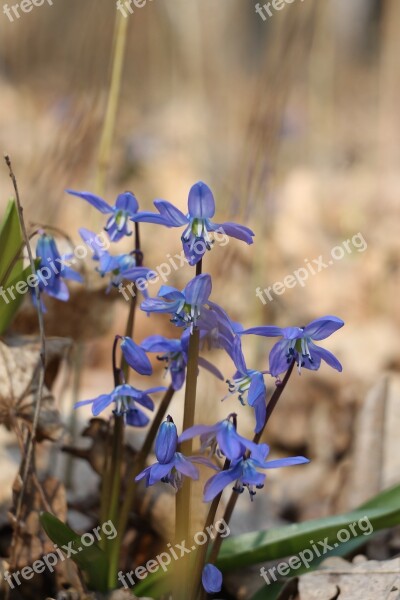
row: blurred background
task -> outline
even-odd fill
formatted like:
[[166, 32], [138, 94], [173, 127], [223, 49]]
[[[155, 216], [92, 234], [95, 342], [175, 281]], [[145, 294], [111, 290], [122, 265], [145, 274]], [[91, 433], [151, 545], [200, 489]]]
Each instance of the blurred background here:
[[[257, 233], [253, 247], [234, 241], [207, 254], [205, 269], [214, 275], [213, 299], [246, 326], [258, 324], [301, 325], [328, 313], [344, 319], [346, 326], [323, 344], [336, 354], [344, 366], [342, 375], [323, 366], [319, 372], [296, 375], [265, 436], [277, 455], [303, 453], [313, 459], [309, 468], [272, 473], [269, 498], [259, 493], [259, 511], [236, 524], [238, 529], [263, 527], [270, 517], [261, 508], [269, 502], [274, 520], [307, 519], [351, 508], [381, 489], [399, 481], [400, 375], [400, 268], [399, 203], [400, 181], [400, 72], [398, 66], [400, 31], [400, 3], [396, 0], [296, 0], [263, 21], [251, 0], [150, 0], [126, 19], [127, 40], [114, 136], [103, 189], [99, 188], [99, 149], [108, 98], [115, 34], [116, 4], [109, 0], [54, 0], [11, 22], [3, 12], [0, 16], [0, 148], [12, 157], [28, 222], [60, 226], [77, 243], [79, 226], [100, 230], [104, 222], [92, 207], [64, 192], [65, 188], [99, 190], [110, 203], [126, 188], [135, 192], [142, 209], [151, 209], [154, 198], [165, 198], [185, 210], [188, 190], [196, 180], [205, 180], [215, 192], [218, 222], [229, 220], [245, 223]], [[122, 333], [128, 305], [117, 292], [106, 297], [87, 260], [88, 289], [74, 288], [69, 305], [48, 302], [47, 333], [78, 339], [79, 372], [76, 376], [76, 353], [70, 360], [60, 389], [65, 423], [71, 417], [72, 387], [82, 400], [112, 389], [110, 344], [115, 333]], [[178, 230], [160, 230], [151, 225], [142, 227], [146, 266], [154, 267], [181, 249]], [[329, 262], [332, 249], [348, 241], [348, 249], [327, 268], [278, 295], [255, 295], [321, 256]], [[205, 374], [200, 385], [201, 413], [218, 417], [240, 407], [233, 398], [221, 403], [226, 385]], [[263, 338], [248, 337], [245, 342], [249, 366], [264, 370], [271, 343]], [[166, 318], [139, 316], [136, 340], [151, 334], [155, 321], [175, 336]], [[34, 333], [36, 318], [27, 301], [14, 326], [18, 333]], [[0, 169], [1, 209], [12, 192], [6, 167]], [[167, 283], [183, 287], [191, 273], [187, 267], [173, 272]], [[233, 366], [216, 352], [214, 359], [227, 377], [233, 376]], [[251, 433], [253, 416], [243, 410], [242, 433]], [[74, 426], [78, 434], [90, 412], [82, 412]], [[178, 393], [172, 409], [179, 415], [182, 397]], [[158, 366], [154, 382], [161, 380], [162, 366]], [[356, 234], [363, 244], [351, 244]]]

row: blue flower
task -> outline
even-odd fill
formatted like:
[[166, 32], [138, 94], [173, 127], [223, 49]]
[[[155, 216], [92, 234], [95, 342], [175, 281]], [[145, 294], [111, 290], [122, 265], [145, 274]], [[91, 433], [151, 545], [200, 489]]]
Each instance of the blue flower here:
[[[38, 286], [40, 291], [44, 292], [50, 296], [62, 301], [67, 301], [69, 298], [69, 290], [63, 279], [83, 282], [82, 276], [68, 266], [69, 255], [60, 255], [54, 238], [50, 235], [43, 233], [38, 238], [36, 249], [36, 256], [38, 260], [36, 271], [38, 279]], [[36, 298], [34, 294], [32, 296], [34, 304], [36, 303]], [[42, 302], [42, 308], [45, 312], [45, 308]]]
[[126, 361], [129, 366], [142, 375], [152, 375], [152, 367], [149, 359], [144, 349], [140, 346], [135, 343], [131, 338], [125, 336], [120, 338], [121, 340], [121, 350]]
[[253, 442], [248, 440], [237, 433], [235, 425], [231, 418], [234, 419], [237, 415], [231, 414], [225, 419], [212, 426], [199, 425], [195, 425], [184, 431], [179, 438], [179, 442], [185, 441], [199, 435], [201, 443], [201, 452], [204, 452], [209, 447], [212, 455], [216, 453], [221, 454], [232, 461], [239, 459], [245, 454], [247, 449], [256, 456], [263, 457], [267, 448], [265, 444], [258, 445]]
[[[115, 255], [111, 255], [102, 245], [98, 243], [96, 233], [82, 227], [79, 232], [83, 240], [93, 250], [93, 259], [99, 262], [99, 266], [97, 270], [102, 278], [109, 273], [110, 277], [110, 283], [107, 292], [113, 287], [119, 287], [123, 280], [127, 280], [135, 282], [141, 279], [145, 279], [156, 274], [149, 269], [141, 266], [137, 266], [136, 252]], [[147, 290], [142, 287], [142, 293], [146, 298], [148, 295]]]
[[140, 308], [148, 313], [153, 312], [172, 314], [171, 322], [180, 327], [186, 327], [190, 326], [192, 330], [202, 313], [205, 304], [206, 304], [211, 293], [212, 286], [210, 274], [203, 274], [195, 277], [188, 283], [182, 292], [172, 287], [164, 285], [160, 288], [157, 298], [150, 298], [143, 301]]
[[160, 214], [144, 211], [133, 217], [133, 221], [142, 222], [160, 223], [169, 227], [176, 227], [187, 226], [181, 238], [186, 257], [190, 265], [195, 265], [204, 255], [206, 251], [211, 249], [213, 242], [209, 233], [219, 232], [231, 237], [244, 241], [248, 244], [253, 244], [254, 233], [248, 227], [229, 222], [218, 224], [211, 221], [215, 211], [215, 201], [211, 190], [204, 182], [198, 182], [192, 186], [189, 192], [188, 203], [188, 212], [186, 216], [168, 201], [156, 200], [154, 204]]
[[143, 470], [135, 479], [137, 481], [144, 479], [147, 487], [153, 485], [158, 481], [171, 484], [177, 491], [181, 487], [184, 475], [194, 480], [199, 480], [199, 474], [198, 469], [191, 463], [195, 462], [204, 464], [216, 470], [218, 469], [209, 461], [203, 457], [193, 456], [187, 458], [181, 453], [176, 451], [178, 439], [176, 427], [169, 416], [166, 421], [161, 425], [156, 440], [155, 447], [157, 462]]
[[225, 310], [214, 302], [208, 301], [207, 306], [197, 324], [200, 331], [202, 345], [207, 345], [209, 349], [220, 348], [224, 349], [233, 360], [233, 346], [238, 333], [242, 332], [244, 328], [242, 325], [231, 320]]
[[210, 563], [207, 563], [204, 567], [202, 573], [202, 584], [205, 590], [208, 594], [212, 594], [220, 592], [222, 588], [222, 584], [223, 580], [222, 574], [219, 569]]
[[229, 469], [221, 471], [209, 479], [206, 483], [204, 491], [204, 501], [207, 502], [211, 501], [227, 486], [233, 482], [235, 482], [233, 490], [239, 493], [243, 492], [245, 487], [247, 487], [251, 498], [256, 494], [255, 489], [259, 489], [263, 488], [266, 476], [266, 473], [261, 473], [256, 469], [268, 469], [307, 463], [310, 461], [307, 458], [300, 456], [274, 460], [270, 461], [266, 461], [269, 451], [269, 447], [265, 445], [266, 449], [261, 457], [259, 453], [255, 459], [252, 454], [250, 458], [242, 458], [234, 462]]
[[232, 379], [227, 381], [229, 388], [229, 394], [224, 399], [233, 394], [238, 394], [240, 402], [244, 405], [246, 399], [249, 406], [253, 408], [255, 412], [256, 423], [255, 432], [260, 432], [264, 426], [266, 417], [266, 403], [267, 391], [264, 379], [264, 372], [250, 369], [247, 368], [241, 346], [240, 338], [236, 337], [232, 346], [232, 356], [237, 370]]
[[[132, 193], [128, 191], [118, 195], [114, 206], [110, 205], [100, 197], [90, 192], [83, 191], [65, 190], [70, 194], [82, 198], [88, 202], [103, 214], [111, 214], [104, 229], [107, 231], [111, 241], [116, 242], [125, 236], [130, 236], [132, 232], [129, 225], [130, 220], [138, 214], [138, 203], [136, 198]], [[159, 222], [163, 222], [162, 218]]]
[[151, 411], [154, 409], [154, 404], [149, 394], [165, 390], [165, 387], [157, 387], [148, 389], [144, 391], [139, 390], [127, 384], [118, 385], [110, 394], [103, 394], [93, 399], [81, 401], [76, 403], [74, 408], [90, 404], [92, 404], [92, 415], [97, 416], [106, 408], [111, 404], [115, 402], [114, 414], [119, 415], [124, 415], [127, 424], [139, 427], [143, 427], [148, 424], [149, 418], [136, 406], [138, 404]]
[[326, 316], [310, 322], [306, 327], [292, 327], [282, 328], [271, 326], [264, 326], [251, 328], [241, 332], [244, 334], [253, 334], [270, 337], [283, 336], [283, 339], [275, 344], [272, 349], [269, 356], [270, 366], [270, 371], [273, 376], [277, 376], [285, 371], [294, 359], [297, 364], [300, 373], [302, 367], [312, 370], [318, 370], [323, 359], [327, 364], [340, 372], [342, 371], [342, 365], [331, 352], [314, 344], [314, 340], [322, 340], [328, 337], [344, 325], [342, 320], [334, 316]]
[[[163, 354], [157, 356], [158, 360], [165, 361], [166, 365], [166, 371], [170, 371], [173, 389], [177, 391], [182, 388], [185, 380], [188, 355], [189, 330], [185, 330], [180, 339], [170, 339], [163, 336], [157, 335], [150, 336], [141, 342], [141, 347], [147, 352], [158, 352]], [[211, 372], [220, 379], [224, 379], [222, 375], [216, 367], [200, 356], [198, 364]]]

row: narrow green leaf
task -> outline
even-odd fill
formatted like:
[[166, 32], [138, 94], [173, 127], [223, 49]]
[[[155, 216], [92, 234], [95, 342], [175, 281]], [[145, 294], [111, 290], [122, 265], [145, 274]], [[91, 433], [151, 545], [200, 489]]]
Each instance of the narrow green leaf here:
[[89, 546], [83, 546], [79, 535], [53, 515], [47, 512], [43, 512], [40, 516], [40, 522], [49, 538], [62, 549], [65, 545], [65, 550], [68, 555], [68, 547], [77, 552], [70, 557], [86, 575], [87, 579], [88, 587], [93, 590], [103, 592], [107, 591], [107, 583], [108, 563], [106, 554], [94, 543]]
[[[217, 565], [224, 571], [286, 557], [297, 554], [303, 550], [310, 547], [310, 540], [317, 542], [327, 538], [330, 545], [337, 543], [337, 532], [342, 529], [348, 529], [350, 524], [359, 522], [363, 517], [367, 517], [375, 531], [397, 525], [400, 521], [400, 485], [383, 492], [377, 496], [350, 513], [305, 522], [263, 532], [254, 532], [226, 539], [222, 545]], [[359, 527], [358, 531], [361, 539], [366, 539]]]
[[[18, 211], [15, 200], [11, 199], [8, 203], [6, 210], [0, 225], [0, 282], [4, 284], [3, 279], [7, 273], [12, 262], [21, 251], [23, 247], [23, 240]], [[8, 277], [15, 277], [18, 268], [21, 268], [22, 260], [16, 262], [14, 267]]]

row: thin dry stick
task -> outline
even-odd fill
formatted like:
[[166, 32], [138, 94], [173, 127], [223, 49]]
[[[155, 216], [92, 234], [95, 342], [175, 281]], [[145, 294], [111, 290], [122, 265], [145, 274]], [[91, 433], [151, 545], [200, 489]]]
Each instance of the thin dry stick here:
[[[36, 434], [40, 413], [43, 393], [46, 355], [46, 347], [43, 315], [41, 307], [40, 291], [37, 285], [34, 287], [38, 317], [40, 344], [40, 366], [38, 387], [33, 420], [31, 430], [28, 436], [25, 448], [25, 460], [20, 493], [17, 502], [15, 514], [15, 525], [13, 537], [11, 545], [10, 562], [10, 568], [12, 569], [15, 558], [14, 556], [18, 531], [18, 525], [20, 518], [27, 482], [33, 458], [36, 439]], [[33, 274], [35, 271], [35, 264], [23, 216], [23, 209], [21, 205], [18, 187], [9, 156], [5, 155], [5, 161], [9, 170], [9, 174], [12, 181], [16, 197], [16, 201], [22, 233], [27, 250], [30, 264]]]

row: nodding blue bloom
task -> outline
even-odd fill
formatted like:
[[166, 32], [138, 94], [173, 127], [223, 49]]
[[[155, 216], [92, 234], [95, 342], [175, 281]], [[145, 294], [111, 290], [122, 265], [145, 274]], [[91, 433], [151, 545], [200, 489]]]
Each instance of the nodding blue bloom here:
[[238, 434], [234, 422], [236, 415], [233, 413], [225, 419], [212, 426], [198, 425], [193, 426], [183, 432], [179, 438], [179, 442], [185, 441], [199, 435], [201, 443], [201, 453], [210, 448], [210, 455], [216, 454], [221, 456], [221, 454], [231, 461], [237, 460], [243, 456], [247, 450], [258, 456], [262, 459], [267, 448], [265, 444], [258, 445]]
[[[36, 270], [36, 274], [38, 278], [38, 286], [41, 292], [44, 292], [50, 296], [62, 301], [67, 301], [69, 298], [69, 290], [63, 279], [80, 282], [84, 281], [80, 274], [69, 267], [70, 254], [61, 256], [58, 249], [54, 237], [43, 232], [38, 239], [36, 249], [36, 256], [39, 260]], [[36, 298], [33, 293], [32, 297], [35, 305]], [[42, 301], [42, 310], [46, 310]]]
[[[170, 372], [172, 385], [173, 389], [177, 391], [182, 388], [185, 380], [188, 357], [189, 330], [185, 330], [180, 339], [170, 339], [163, 336], [157, 335], [150, 336], [141, 342], [141, 346], [145, 352], [158, 352], [163, 354], [157, 356], [157, 360], [165, 361], [166, 364], [165, 369]], [[220, 379], [224, 379], [222, 375], [216, 367], [200, 356], [198, 364], [211, 372]]]
[[[72, 195], [82, 198], [88, 202], [103, 214], [111, 214], [104, 229], [107, 231], [111, 241], [116, 242], [125, 236], [129, 236], [133, 233], [130, 229], [130, 219], [137, 215], [139, 206], [136, 198], [132, 193], [128, 191], [118, 195], [114, 206], [110, 205], [100, 197], [92, 193], [84, 191], [66, 190], [66, 192]], [[164, 222], [161, 218], [158, 222]]]
[[248, 244], [252, 244], [254, 235], [253, 231], [243, 225], [227, 222], [221, 224], [213, 223], [211, 219], [215, 213], [215, 202], [211, 189], [204, 183], [200, 181], [192, 186], [189, 192], [188, 203], [188, 212], [186, 216], [168, 201], [158, 200], [153, 202], [159, 214], [144, 211], [134, 216], [132, 220], [139, 222], [159, 223], [162, 218], [161, 224], [171, 227], [178, 227], [187, 226], [181, 237], [185, 254], [190, 265], [194, 265], [201, 260], [207, 250], [210, 250], [213, 243], [209, 233], [219, 232], [231, 237], [244, 241]]
[[143, 427], [148, 424], [149, 418], [136, 406], [138, 404], [151, 411], [154, 409], [154, 404], [149, 394], [165, 390], [165, 387], [156, 387], [141, 391], [127, 384], [118, 385], [110, 394], [102, 394], [96, 398], [82, 401], [76, 403], [74, 408], [86, 405], [92, 404], [92, 415], [97, 416], [106, 408], [111, 404], [115, 402], [114, 414], [119, 416], [124, 415], [127, 424], [139, 427]]
[[283, 336], [283, 339], [275, 344], [272, 349], [269, 356], [270, 366], [270, 371], [273, 376], [277, 376], [285, 371], [294, 359], [298, 366], [299, 374], [302, 367], [312, 370], [318, 370], [323, 359], [327, 364], [340, 372], [342, 371], [342, 365], [331, 352], [314, 344], [314, 340], [322, 340], [328, 337], [344, 325], [342, 320], [334, 316], [326, 316], [310, 322], [306, 327], [292, 327], [282, 328], [271, 326], [264, 326], [251, 328], [241, 332], [244, 334], [253, 334], [270, 337]]
[[232, 356], [237, 370], [232, 379], [227, 380], [229, 388], [229, 393], [224, 399], [236, 393], [240, 401], [244, 406], [246, 398], [249, 406], [253, 407], [255, 414], [256, 422], [255, 433], [260, 432], [264, 426], [266, 417], [266, 404], [267, 390], [264, 379], [265, 372], [261, 372], [256, 370], [248, 369], [242, 352], [240, 338], [236, 337], [232, 346]]
[[195, 462], [204, 464], [216, 470], [215, 465], [203, 457], [196, 456], [186, 457], [181, 453], [176, 451], [178, 439], [176, 427], [171, 418], [172, 417], [168, 417], [166, 422], [161, 425], [157, 435], [155, 447], [157, 462], [143, 470], [140, 474], [136, 476], [135, 481], [139, 481], [145, 478], [146, 488], [159, 481], [171, 484], [177, 491], [182, 485], [183, 475], [195, 480], [199, 479], [198, 469], [191, 463]]
[[202, 345], [207, 345], [209, 349], [220, 348], [224, 349], [233, 360], [233, 347], [236, 335], [244, 330], [243, 326], [239, 323], [233, 322], [223, 308], [211, 301], [207, 302], [208, 309], [204, 311], [198, 322], [198, 327], [200, 331]]
[[202, 573], [202, 584], [205, 590], [208, 594], [212, 594], [220, 592], [222, 588], [222, 584], [223, 580], [222, 574], [217, 567], [210, 563], [207, 563], [204, 567]]
[[[137, 266], [137, 260], [134, 252], [112, 256], [98, 241], [98, 236], [93, 232], [82, 227], [79, 232], [83, 240], [93, 250], [93, 259], [99, 262], [99, 266], [97, 270], [102, 278], [109, 273], [110, 277], [110, 283], [107, 289], [108, 293], [112, 287], [119, 287], [124, 279], [135, 282], [139, 280], [145, 280], [151, 274], [156, 276], [156, 273], [147, 268], [141, 266]], [[141, 290], [145, 298], [148, 296], [147, 290], [141, 286]]]
[[204, 501], [207, 502], [211, 501], [227, 486], [233, 482], [235, 482], [233, 490], [239, 493], [243, 492], [245, 487], [247, 487], [252, 500], [256, 493], [255, 488], [259, 489], [263, 488], [266, 476], [266, 473], [259, 473], [257, 469], [268, 469], [307, 463], [310, 461], [306, 458], [301, 456], [280, 459], [269, 461], [265, 461], [269, 453], [269, 447], [264, 444], [265, 448], [262, 456], [258, 453], [255, 458], [252, 453], [250, 458], [242, 458], [233, 462], [229, 469], [220, 472], [210, 478], [206, 483], [204, 490]]
[[182, 292], [172, 287], [164, 285], [160, 288], [157, 298], [150, 298], [143, 301], [140, 308], [148, 313], [155, 312], [171, 314], [173, 317], [170, 321], [179, 327], [186, 327], [190, 326], [191, 331], [199, 319], [211, 293], [212, 286], [210, 274], [203, 274], [195, 277], [188, 283]]
[[122, 353], [128, 365], [140, 374], [143, 375], [152, 375], [152, 367], [149, 359], [144, 349], [140, 346], [135, 343], [130, 337], [125, 336], [119, 338], [122, 340], [120, 345]]

